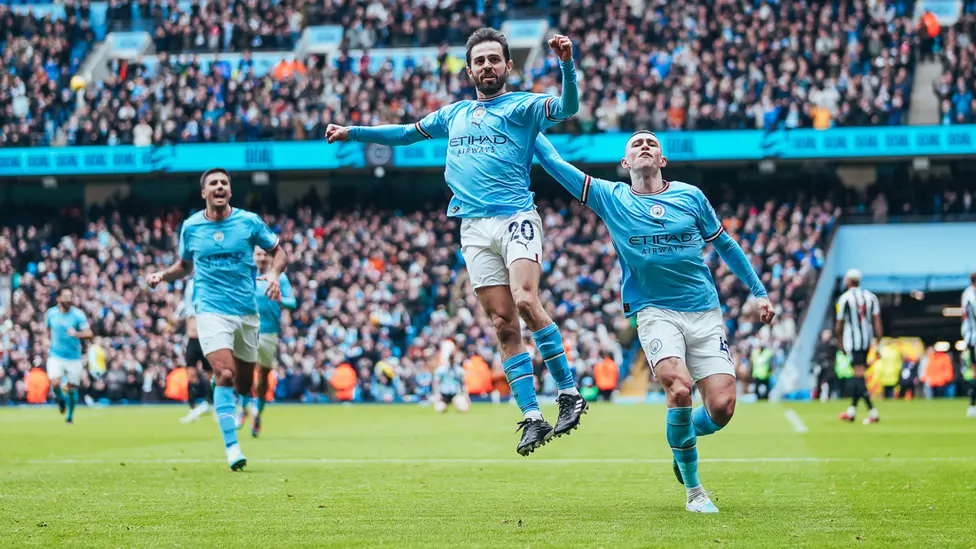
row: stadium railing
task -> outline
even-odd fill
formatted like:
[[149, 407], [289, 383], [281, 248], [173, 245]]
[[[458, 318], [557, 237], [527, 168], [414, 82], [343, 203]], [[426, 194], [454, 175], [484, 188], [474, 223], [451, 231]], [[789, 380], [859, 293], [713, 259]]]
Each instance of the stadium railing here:
[[[395, 148], [374, 144], [346, 143], [330, 146], [323, 142], [258, 142], [215, 144], [188, 144], [153, 147], [118, 146], [112, 147], [16, 148], [0, 150], [0, 177], [117, 174], [144, 174], [160, 172], [194, 172], [206, 170], [216, 154], [227, 169], [238, 172], [265, 171], [296, 171], [383, 167], [426, 168], [443, 166], [448, 140], [436, 140]], [[799, 129], [769, 132], [754, 130], [661, 133], [663, 149], [670, 162], [703, 163], [707, 162], [794, 161], [844, 159], [909, 159], [921, 156], [952, 158], [971, 155], [976, 145], [976, 125], [948, 126], [841, 128], [826, 130]], [[553, 135], [550, 139], [566, 161], [586, 164], [614, 164], [618, 162], [629, 136], [628, 132], [579, 136]]]

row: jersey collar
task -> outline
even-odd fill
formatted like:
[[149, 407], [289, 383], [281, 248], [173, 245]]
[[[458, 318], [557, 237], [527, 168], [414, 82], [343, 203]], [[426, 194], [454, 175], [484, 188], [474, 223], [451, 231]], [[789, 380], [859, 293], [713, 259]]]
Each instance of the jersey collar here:
[[506, 92], [492, 98], [483, 100], [475, 98], [476, 103], [484, 105], [490, 105], [508, 96], [514, 92], [511, 91], [506, 91]]
[[204, 209], [203, 214], [204, 219], [210, 222], [215, 223], [219, 223], [227, 220], [231, 218], [236, 212], [236, 208], [231, 206], [227, 206], [231, 209], [229, 214], [225, 218], [221, 220], [216, 220], [209, 217], [207, 213], [206, 209]]
[[661, 194], [668, 190], [670, 186], [670, 182], [665, 179], [664, 185], [661, 189], [655, 192], [647, 193], [640, 193], [634, 190], [631, 185], [631, 191], [634, 195], [639, 196], [653, 196]]

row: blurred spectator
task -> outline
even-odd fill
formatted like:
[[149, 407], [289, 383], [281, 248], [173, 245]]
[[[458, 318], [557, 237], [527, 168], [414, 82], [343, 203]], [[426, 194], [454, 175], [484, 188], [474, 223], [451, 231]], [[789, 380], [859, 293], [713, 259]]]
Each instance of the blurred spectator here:
[[943, 75], [933, 84], [935, 93], [939, 100], [939, 123], [944, 125], [976, 123], [976, 97], [974, 97], [974, 86], [976, 86], [976, 70], [974, 70], [974, 59], [976, 59], [976, 45], [973, 40], [976, 36], [976, 13], [964, 13], [954, 26], [944, 29], [941, 36], [944, 45], [941, 51], [941, 59], [943, 66]]

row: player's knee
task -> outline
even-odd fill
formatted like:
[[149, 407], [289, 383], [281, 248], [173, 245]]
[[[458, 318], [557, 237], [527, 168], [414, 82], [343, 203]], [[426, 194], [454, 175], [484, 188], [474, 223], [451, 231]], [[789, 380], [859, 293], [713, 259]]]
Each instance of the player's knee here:
[[234, 384], [234, 373], [232, 368], [219, 368], [215, 370], [215, 376], [217, 385], [226, 387]]
[[678, 359], [674, 357], [667, 357], [658, 362], [655, 368], [655, 373], [669, 398], [677, 407], [691, 406], [692, 398], [691, 399], [693, 385], [691, 380], [683, 366], [683, 363]]
[[682, 379], [676, 379], [666, 389], [667, 394], [675, 404], [677, 406], [682, 407], [691, 406], [692, 402], [692, 386], [690, 382]]
[[713, 422], [723, 427], [730, 422], [734, 413], [736, 401], [734, 394], [723, 394], [710, 398], [707, 407], [709, 415]]
[[499, 315], [494, 315], [492, 319], [493, 325], [499, 342], [503, 347], [509, 345], [515, 345], [521, 342], [518, 320], [515, 318], [509, 318]]
[[541, 309], [538, 296], [529, 286], [512, 286], [512, 293], [516, 306], [520, 316], [525, 319], [530, 320], [534, 319], [536, 312]]

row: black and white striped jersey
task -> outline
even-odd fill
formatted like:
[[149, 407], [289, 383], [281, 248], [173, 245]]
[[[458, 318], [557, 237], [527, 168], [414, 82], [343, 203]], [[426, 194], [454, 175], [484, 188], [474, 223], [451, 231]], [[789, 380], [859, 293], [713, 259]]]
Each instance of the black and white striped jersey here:
[[970, 285], [964, 291], [962, 295], [962, 336], [968, 347], [972, 348], [976, 346], [976, 287]]
[[869, 350], [875, 338], [873, 319], [880, 314], [880, 306], [877, 296], [868, 290], [858, 287], [852, 287], [843, 293], [838, 300], [836, 306], [836, 320], [844, 320], [842, 340], [844, 350], [848, 352]]

